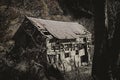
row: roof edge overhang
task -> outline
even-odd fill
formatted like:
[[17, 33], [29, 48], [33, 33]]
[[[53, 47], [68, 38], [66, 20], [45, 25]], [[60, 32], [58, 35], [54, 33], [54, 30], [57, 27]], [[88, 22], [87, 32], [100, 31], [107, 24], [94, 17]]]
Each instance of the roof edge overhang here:
[[[64, 37], [64, 38], [60, 38], [60, 37], [55, 36], [51, 32], [49, 32], [49, 30], [46, 29], [42, 23], [41, 24], [40, 23], [39, 24], [33, 21], [31, 18], [33, 17], [28, 17], [28, 16], [25, 16], [26, 19], [29, 20], [41, 32], [42, 29], [46, 29], [53, 37], [53, 38], [60, 39], [60, 40], [65, 40], [65, 39], [68, 39], [68, 40], [75, 39], [81, 37], [82, 36], [72, 37], [72, 38]], [[87, 31], [87, 34], [92, 34], [89, 31]], [[72, 22], [72, 23], [77, 23], [78, 25], [79, 23], [76, 22]], [[37, 18], [33, 18], [33, 19], [37, 19]], [[62, 22], [62, 21], [58, 21], [58, 22]], [[51, 21], [54, 21], [54, 20], [51, 20]], [[82, 34], [79, 34], [82, 35]], [[57, 21], [56, 21], [57, 22]], [[45, 36], [45, 35], [44, 35]], [[49, 38], [49, 37], [48, 38]]]

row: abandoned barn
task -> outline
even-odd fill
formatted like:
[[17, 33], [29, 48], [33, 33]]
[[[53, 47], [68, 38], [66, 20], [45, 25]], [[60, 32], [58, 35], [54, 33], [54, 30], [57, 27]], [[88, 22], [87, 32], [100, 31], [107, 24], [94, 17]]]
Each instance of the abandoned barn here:
[[[15, 41], [15, 45], [17, 48], [33, 50], [36, 50], [38, 54], [35, 57], [34, 55], [30, 58], [33, 58], [33, 60], [37, 61], [36, 58], [39, 59], [39, 63], [44, 65], [44, 63], [48, 63], [52, 65], [54, 65], [60, 69], [60, 70], [64, 70], [69, 71], [73, 69], [73, 67], [71, 66], [76, 65], [74, 66], [79, 67], [82, 65], [82, 61], [84, 61], [88, 62], [90, 57], [89, 58], [88, 44], [91, 43], [91, 33], [84, 27], [78, 23], [76, 22], [66, 22], [49, 20], [39, 19], [38, 18], [26, 17], [23, 22], [21, 26], [19, 28], [15, 34], [13, 38]], [[20, 49], [19, 53], [21, 51]]]

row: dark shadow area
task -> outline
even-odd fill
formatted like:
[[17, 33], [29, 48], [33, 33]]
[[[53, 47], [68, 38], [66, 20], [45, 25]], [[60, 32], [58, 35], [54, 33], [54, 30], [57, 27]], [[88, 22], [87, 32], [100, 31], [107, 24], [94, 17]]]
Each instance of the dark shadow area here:
[[68, 15], [69, 14], [73, 15], [73, 17], [78, 19], [82, 17], [91, 18], [93, 15], [93, 9], [92, 4], [92, 0], [68, 0], [70, 1], [62, 0], [58, 0], [60, 6], [64, 12], [64, 15]]

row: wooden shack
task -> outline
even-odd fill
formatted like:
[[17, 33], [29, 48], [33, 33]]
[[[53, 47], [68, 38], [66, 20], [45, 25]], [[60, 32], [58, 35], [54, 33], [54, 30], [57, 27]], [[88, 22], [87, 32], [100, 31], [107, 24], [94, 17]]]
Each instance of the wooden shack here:
[[[14, 38], [16, 45], [20, 47], [21, 46], [25, 48], [27, 47], [27, 48], [31, 49], [36, 47], [40, 51], [44, 51], [39, 53], [43, 56], [41, 57], [40, 56], [41, 61], [45, 61], [48, 63], [52, 65], [54, 65], [60, 69], [60, 70], [64, 70], [69, 71], [74, 68], [71, 66], [75, 65], [77, 67], [81, 66], [81, 56], [85, 55], [85, 50], [84, 52], [83, 46], [86, 42], [84, 40], [85, 37], [87, 39], [87, 43], [91, 41], [91, 33], [84, 27], [78, 23], [76, 22], [65, 22], [59, 21], [47, 20], [30, 17], [26, 17], [21, 26], [16, 33], [14, 37]], [[47, 59], [43, 60], [42, 59], [43, 57]]]

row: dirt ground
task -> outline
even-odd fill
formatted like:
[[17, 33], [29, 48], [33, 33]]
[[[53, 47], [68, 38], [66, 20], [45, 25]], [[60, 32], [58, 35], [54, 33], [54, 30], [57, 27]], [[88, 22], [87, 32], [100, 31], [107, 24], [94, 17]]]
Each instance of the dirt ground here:
[[64, 76], [65, 78], [65, 80], [92, 80], [91, 75], [91, 65], [87, 66], [82, 66], [78, 68], [75, 68], [77, 69], [69, 72], [66, 72]]

